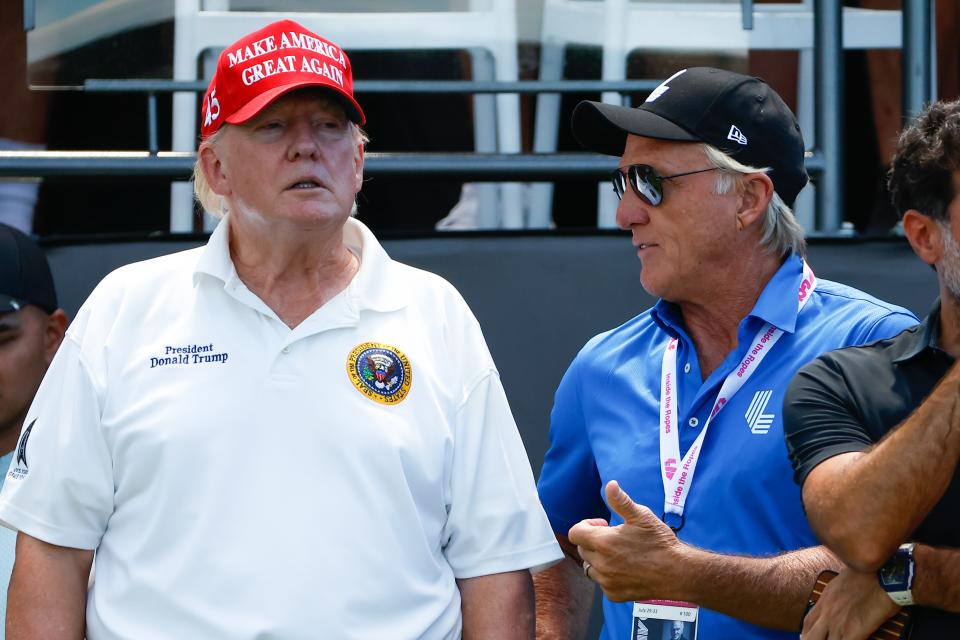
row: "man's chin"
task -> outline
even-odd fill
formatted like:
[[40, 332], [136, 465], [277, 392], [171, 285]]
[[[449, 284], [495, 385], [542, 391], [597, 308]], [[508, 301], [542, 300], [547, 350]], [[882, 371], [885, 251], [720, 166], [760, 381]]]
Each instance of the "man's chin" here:
[[668, 293], [667, 288], [662, 281], [661, 281], [652, 274], [649, 269], [641, 269], [640, 279], [640, 283], [644, 290], [650, 295], [657, 298], [666, 298]]

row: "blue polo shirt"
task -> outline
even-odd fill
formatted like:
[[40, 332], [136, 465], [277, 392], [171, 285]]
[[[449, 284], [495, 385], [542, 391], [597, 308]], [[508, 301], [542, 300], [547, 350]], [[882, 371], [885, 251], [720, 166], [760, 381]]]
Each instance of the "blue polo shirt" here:
[[[807, 524], [784, 444], [781, 408], [784, 394], [797, 369], [825, 351], [890, 337], [919, 322], [911, 312], [841, 284], [819, 279], [812, 297], [798, 315], [797, 294], [802, 277], [802, 261], [791, 255], [769, 281], [751, 312], [739, 323], [738, 347], [702, 382], [695, 346], [686, 333], [678, 307], [663, 300], [628, 322], [589, 341], [573, 361], [556, 393], [550, 428], [551, 447], [547, 453], [538, 486], [541, 499], [555, 532], [566, 535], [570, 527], [586, 517], [607, 518], [613, 526], [623, 522], [604, 502], [603, 485], [615, 478], [634, 500], [657, 513], [663, 512], [664, 492], [659, 465], [659, 409], [662, 353], [670, 337], [677, 337], [678, 421], [682, 456], [703, 428], [724, 379], [741, 361], [759, 329], [768, 321], [785, 332], [754, 374], [711, 422], [685, 507], [685, 523], [677, 536], [690, 545], [726, 554], [769, 555], [819, 544]], [[797, 638], [797, 634], [766, 630], [701, 608], [697, 640]], [[602, 637], [609, 640], [629, 640], [633, 603], [613, 603], [604, 598], [605, 625]]]

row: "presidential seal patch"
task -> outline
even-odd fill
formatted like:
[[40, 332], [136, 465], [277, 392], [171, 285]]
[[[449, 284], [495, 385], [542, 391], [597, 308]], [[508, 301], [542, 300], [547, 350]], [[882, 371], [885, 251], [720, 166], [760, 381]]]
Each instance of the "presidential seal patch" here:
[[382, 404], [390, 405], [399, 403], [407, 396], [412, 382], [411, 368], [408, 359], [399, 349], [390, 345], [372, 342], [367, 342], [359, 345], [352, 350], [347, 361], [347, 369], [348, 375], [355, 388], [369, 398]]

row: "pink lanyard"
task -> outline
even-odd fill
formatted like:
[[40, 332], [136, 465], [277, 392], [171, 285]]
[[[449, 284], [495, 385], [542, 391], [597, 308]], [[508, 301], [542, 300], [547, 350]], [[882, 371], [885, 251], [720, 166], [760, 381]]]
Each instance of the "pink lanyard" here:
[[[724, 380], [710, 414], [699, 435], [681, 461], [679, 445], [676, 393], [677, 370], [676, 365], [677, 340], [671, 337], [664, 351], [662, 364], [660, 416], [660, 449], [661, 471], [664, 489], [664, 516], [668, 513], [680, 515], [682, 528], [684, 506], [689, 492], [707, 430], [712, 420], [754, 373], [764, 358], [785, 332], [767, 322], [757, 333], [750, 348], [740, 363]], [[816, 277], [804, 260], [803, 265], [803, 279], [798, 290], [798, 312], [802, 310], [816, 286]]]

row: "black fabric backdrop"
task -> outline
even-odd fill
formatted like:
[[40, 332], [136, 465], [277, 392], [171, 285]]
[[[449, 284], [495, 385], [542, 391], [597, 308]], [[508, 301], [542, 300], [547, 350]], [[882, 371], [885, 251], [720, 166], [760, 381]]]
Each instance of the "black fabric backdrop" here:
[[[393, 259], [438, 273], [455, 285], [478, 317], [504, 383], [533, 468], [538, 474], [548, 442], [547, 433], [553, 393], [570, 360], [591, 336], [618, 325], [650, 306], [654, 301], [639, 285], [639, 262], [627, 237], [618, 235], [538, 236], [510, 235], [386, 240], [383, 244]], [[840, 281], [906, 307], [923, 318], [937, 294], [935, 273], [916, 257], [905, 242], [811, 244], [808, 258], [818, 277]], [[196, 246], [200, 241], [146, 241], [47, 246], [61, 304], [72, 317], [101, 277], [120, 265]]]

